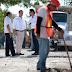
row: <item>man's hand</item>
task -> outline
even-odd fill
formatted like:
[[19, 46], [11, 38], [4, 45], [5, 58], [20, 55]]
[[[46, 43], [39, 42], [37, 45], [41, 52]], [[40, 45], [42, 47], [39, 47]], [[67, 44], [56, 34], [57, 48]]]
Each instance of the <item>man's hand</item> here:
[[61, 34], [64, 35], [64, 31], [62, 30], [61, 29]]
[[31, 24], [32, 23], [28, 24], [31, 25]]
[[17, 32], [15, 30], [15, 35], [18, 36]]
[[12, 38], [12, 34], [10, 32], [10, 38]]
[[39, 39], [40, 38], [40, 34], [37, 34], [36, 38]]
[[26, 31], [27, 31], [27, 29], [23, 30]]

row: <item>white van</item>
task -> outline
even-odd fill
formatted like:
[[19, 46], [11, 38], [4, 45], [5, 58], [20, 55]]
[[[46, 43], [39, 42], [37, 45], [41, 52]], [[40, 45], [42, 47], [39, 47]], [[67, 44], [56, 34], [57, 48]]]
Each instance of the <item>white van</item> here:
[[[64, 38], [67, 46], [70, 46], [68, 47], [72, 46], [72, 31], [68, 31], [68, 20], [69, 22], [68, 17], [68, 13], [66, 12], [54, 11], [53, 14], [53, 19], [55, 20], [59, 27], [61, 27], [64, 31]], [[62, 33], [59, 33], [58, 46], [64, 46], [64, 43], [63, 38], [61, 34]], [[50, 38], [50, 46], [52, 46], [52, 38]]]

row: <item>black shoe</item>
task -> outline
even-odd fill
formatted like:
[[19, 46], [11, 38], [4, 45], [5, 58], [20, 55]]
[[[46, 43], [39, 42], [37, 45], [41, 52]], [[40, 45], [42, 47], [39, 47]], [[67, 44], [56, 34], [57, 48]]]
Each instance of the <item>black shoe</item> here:
[[9, 57], [11, 55], [6, 55], [6, 57]]
[[39, 55], [39, 53], [36, 53], [36, 52], [31, 55]]
[[25, 55], [21, 53], [20, 53], [19, 55]]
[[40, 68], [37, 68], [37, 70], [40, 70]]
[[[37, 70], [40, 70], [40, 68], [37, 68]], [[46, 68], [43, 70], [48, 70]]]
[[16, 55], [11, 55], [13, 56], [17, 55], [15, 54]]

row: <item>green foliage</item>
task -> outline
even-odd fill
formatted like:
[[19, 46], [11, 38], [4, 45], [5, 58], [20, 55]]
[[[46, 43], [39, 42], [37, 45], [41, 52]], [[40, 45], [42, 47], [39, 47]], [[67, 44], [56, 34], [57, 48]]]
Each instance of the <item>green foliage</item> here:
[[35, 6], [35, 5], [39, 5], [39, 1], [38, 1], [34, 3], [34, 8]]
[[69, 2], [69, 5], [72, 5], [72, 2]]
[[[43, 3], [48, 3], [50, 1], [48, 0], [0, 0], [0, 4], [2, 4], [8, 7], [11, 6], [13, 6], [17, 4], [22, 4], [27, 7], [38, 5], [39, 5], [39, 1], [41, 1]], [[35, 1], [34, 5], [30, 2], [32, 1]]]
[[48, 0], [38, 0], [41, 1], [43, 3], [48, 3], [50, 1]]
[[10, 6], [14, 6], [14, 5], [22, 3], [24, 6], [28, 7], [30, 4], [31, 6], [30, 1], [31, 0], [0, 0], [0, 4], [3, 4], [8, 7]]
[[4, 19], [6, 16], [6, 14], [7, 10], [4, 10], [0, 9], [0, 31], [4, 31]]

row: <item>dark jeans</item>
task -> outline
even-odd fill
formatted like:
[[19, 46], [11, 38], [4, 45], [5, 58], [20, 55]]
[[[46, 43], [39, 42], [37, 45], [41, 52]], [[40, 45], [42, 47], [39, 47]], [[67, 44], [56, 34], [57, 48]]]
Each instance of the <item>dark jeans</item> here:
[[26, 38], [26, 33], [24, 33], [24, 38], [22, 46], [22, 48], [25, 48]]
[[32, 29], [32, 34], [33, 42], [36, 54], [37, 53], [39, 52], [39, 45], [38, 40], [37, 40], [35, 35], [34, 34], [34, 29]]
[[56, 42], [55, 44], [53, 39], [52, 42], [53, 48], [55, 48], [55, 50], [58, 50], [58, 47]]
[[24, 38], [22, 46], [22, 48], [26, 48], [25, 47], [26, 38]]
[[15, 54], [15, 52], [13, 44], [13, 39], [11, 38], [10, 37], [9, 33], [5, 33], [6, 39], [6, 43], [5, 52], [6, 56], [9, 55], [9, 50], [10, 50], [13, 57]]
[[1, 42], [1, 46], [5, 47], [4, 46], [4, 42]]

